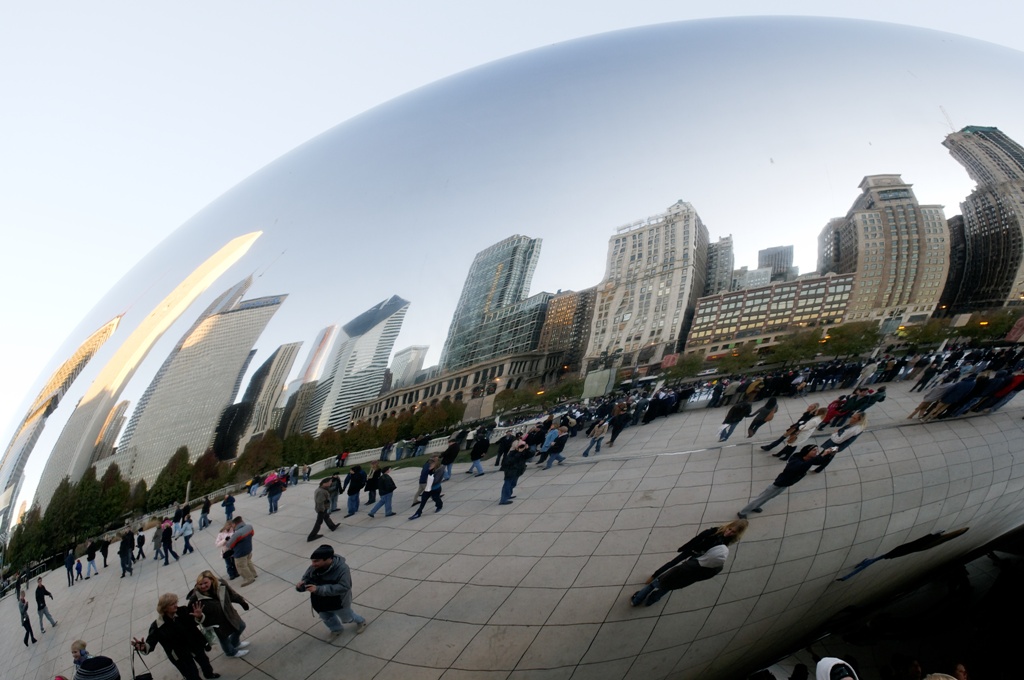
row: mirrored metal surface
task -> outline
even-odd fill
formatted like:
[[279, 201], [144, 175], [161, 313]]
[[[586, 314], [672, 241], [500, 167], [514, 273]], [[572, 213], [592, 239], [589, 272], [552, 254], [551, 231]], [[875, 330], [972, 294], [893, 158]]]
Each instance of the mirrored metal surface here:
[[[740, 265], [758, 249], [793, 242], [799, 262], [814, 263], [817, 234], [830, 218], [845, 212], [864, 175], [899, 172], [924, 202], [944, 204], [950, 216], [973, 184], [941, 143], [952, 130], [942, 108], [958, 125], [992, 125], [1023, 141], [1021, 89], [1008, 85], [1024, 82], [1024, 54], [955, 36], [889, 25], [837, 20], [762, 18], [692, 22], [618, 32], [538, 50], [469, 71], [396, 99], [324, 133], [248, 178], [191, 219], [135, 267], [83, 320], [25, 402], [31, 405], [90, 338], [117, 318], [116, 330], [76, 365], [77, 376], [42, 422], [35, 414], [30, 447], [23, 435], [8, 448], [3, 470], [21, 469], [30, 453], [25, 493], [50, 461], [39, 489], [51, 493], [57, 481], [113, 454], [123, 466], [151, 475], [130, 444], [175, 447], [160, 436], [176, 427], [185, 404], [234, 404], [262, 366], [280, 386], [330, 369], [330, 360], [361, 362], [367, 382], [392, 350], [426, 345], [425, 366], [437, 362], [475, 254], [516, 234], [543, 241], [523, 296], [592, 287], [602, 279], [610, 239], [620, 226], [661, 212], [680, 199], [693, 205], [713, 238], [732, 234]], [[157, 417], [137, 413], [139, 403], [163, 412]], [[345, 423], [336, 412], [320, 422]], [[373, 335], [372, 347], [355, 341]]]

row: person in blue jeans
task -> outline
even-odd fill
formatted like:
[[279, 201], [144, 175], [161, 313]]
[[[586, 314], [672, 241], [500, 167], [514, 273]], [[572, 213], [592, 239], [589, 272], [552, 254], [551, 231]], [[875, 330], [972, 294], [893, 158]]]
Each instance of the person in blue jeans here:
[[719, 441], [724, 442], [728, 439], [736, 428], [738, 424], [751, 415], [751, 406], [749, 402], [741, 401], [730, 408], [723, 421], [723, 426], [720, 430]]
[[[569, 429], [565, 426], [561, 426], [554, 431], [556, 435], [552, 443], [546, 450], [548, 456], [547, 462], [544, 469], [550, 469], [552, 465], [556, 460], [560, 466], [566, 459], [561, 454], [569, 437]], [[542, 452], [546, 451], [542, 448]]]
[[362, 470], [359, 465], [353, 465], [350, 470], [344, 481], [343, 488], [347, 493], [347, 508], [348, 512], [345, 516], [346, 518], [355, 515], [359, 508], [360, 502], [360, 492], [365, 488], [367, 480], [367, 475]]
[[235, 498], [231, 494], [227, 494], [221, 504], [225, 511], [226, 520], [231, 520], [233, 516], [235, 508]]
[[382, 506], [385, 510], [385, 516], [392, 516], [396, 514], [392, 509], [392, 497], [393, 493], [397, 488], [389, 473], [391, 467], [383, 467], [378, 480], [378, 485], [379, 499], [371, 509], [368, 514], [371, 519]]
[[607, 432], [608, 427], [606, 418], [600, 418], [594, 425], [589, 433], [590, 441], [587, 446], [582, 455], [584, 457], [588, 457], [592, 448], [595, 448], [595, 455], [601, 451], [601, 444]]
[[287, 485], [287, 478], [278, 477], [266, 485], [268, 502], [269, 514], [273, 514], [277, 512], [280, 498]]
[[343, 623], [356, 623], [356, 634], [362, 633], [367, 626], [367, 621], [352, 609], [352, 583], [351, 572], [343, 557], [334, 553], [333, 547], [328, 544], [321, 544], [310, 556], [311, 565], [296, 586], [296, 591], [310, 593], [311, 605], [334, 637], [343, 633]]

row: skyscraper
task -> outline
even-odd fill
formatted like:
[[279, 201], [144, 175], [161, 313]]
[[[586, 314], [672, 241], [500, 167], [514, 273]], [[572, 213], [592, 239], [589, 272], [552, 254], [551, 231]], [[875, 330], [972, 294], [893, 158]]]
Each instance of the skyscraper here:
[[587, 348], [594, 311], [594, 304], [596, 297], [596, 288], [592, 287], [579, 292], [570, 291], [558, 293], [549, 301], [545, 321], [537, 348], [538, 352], [551, 353], [560, 352], [562, 365], [568, 366], [568, 370], [579, 371], [582, 367], [582, 360]]
[[456, 370], [483, 360], [476, 347], [482, 323], [487, 315], [501, 308], [524, 300], [528, 297], [531, 280], [540, 254], [541, 240], [519, 235], [514, 235], [495, 244], [478, 253], [473, 260], [458, 302], [441, 356], [440, 363], [441, 369]]
[[30, 406], [26, 415], [18, 426], [0, 462], [0, 541], [5, 536], [12, 519], [11, 511], [21, 487], [25, 465], [49, 417], [54, 411], [74, 381], [96, 353], [115, 331], [122, 319], [118, 316], [105, 324], [89, 336], [76, 350], [50, 377]]
[[376, 397], [380, 391], [388, 361], [410, 303], [396, 295], [372, 307], [343, 326], [326, 375], [318, 382], [315, 394], [306, 414], [303, 432], [317, 435], [329, 427], [338, 430], [346, 430], [350, 421], [352, 407]]
[[784, 281], [789, 279], [793, 266], [794, 248], [791, 244], [787, 246], [780, 246], [763, 249], [758, 252], [758, 269], [771, 268], [772, 271], [770, 281]]
[[92, 463], [96, 445], [100, 440], [104, 424], [108, 422], [110, 412], [116, 405], [123, 390], [154, 344], [200, 295], [245, 254], [263, 232], [257, 231], [234, 238], [200, 264], [148, 313], [107, 362], [90, 385], [67, 421], [51, 451], [36, 491], [36, 500], [44, 510], [57, 486], [66, 475], [76, 483]]
[[130, 443], [120, 445], [114, 458], [124, 475], [134, 481], [142, 478], [151, 485], [173, 454], [181, 447], [188, 447], [190, 461], [194, 462], [212, 445], [215, 430], [224, 410], [232, 405], [238, 385], [253, 354], [253, 345], [287, 296], [279, 295], [239, 301], [229, 308], [207, 316], [179, 343], [142, 412], [133, 418], [137, 423]]
[[285, 382], [290, 372], [302, 342], [283, 344], [259, 367], [250, 380], [243, 401], [252, 404], [252, 410], [239, 444], [239, 450], [244, 447], [248, 440], [274, 428], [273, 417], [274, 410], [278, 405], [285, 388]]
[[734, 260], [733, 241], [731, 235], [725, 237], [721, 237], [715, 242], [708, 244], [707, 271], [703, 295], [714, 295], [729, 291], [731, 287], [734, 267]]
[[866, 176], [859, 185], [862, 192], [845, 217], [831, 219], [819, 235], [819, 273], [856, 273], [854, 287], [845, 321], [879, 321], [884, 332], [893, 332], [901, 324], [921, 323], [929, 317], [937, 307], [947, 277], [949, 265], [949, 233], [942, 205], [919, 205], [910, 185], [896, 174]]
[[624, 363], [661, 360], [664, 354], [677, 351], [686, 338], [697, 301], [704, 289], [707, 269], [708, 231], [691, 204], [679, 200], [663, 213], [620, 227], [610, 239], [605, 277], [597, 287], [597, 297], [586, 358], [592, 361], [621, 349]]
[[408, 347], [396, 352], [391, 364], [392, 382], [391, 389], [402, 387], [412, 383], [417, 373], [422, 370], [425, 357], [429, 347], [424, 345], [417, 345]]
[[962, 282], [953, 304], [955, 310], [965, 311], [1010, 305], [1024, 304], [1024, 190], [1024, 148], [994, 127], [969, 126], [946, 137], [943, 143], [954, 158], [962, 164], [978, 187], [960, 204], [964, 223], [965, 258]]

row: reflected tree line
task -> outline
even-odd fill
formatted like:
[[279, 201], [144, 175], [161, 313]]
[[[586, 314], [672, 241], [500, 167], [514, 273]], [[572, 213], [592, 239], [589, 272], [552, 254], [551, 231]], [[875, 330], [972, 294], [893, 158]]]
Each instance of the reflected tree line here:
[[133, 523], [133, 519], [183, 502], [190, 483], [190, 497], [193, 505], [212, 492], [284, 466], [302, 465], [337, 456], [346, 451], [358, 451], [449, 429], [461, 423], [465, 408], [464, 403], [445, 401], [413, 412], [405, 412], [374, 426], [361, 421], [342, 433], [329, 428], [318, 435], [298, 434], [281, 438], [274, 430], [250, 441], [234, 461], [219, 461], [211, 448], [191, 464], [187, 447], [178, 448], [149, 488], [143, 479], [132, 485], [123, 478], [117, 464], [111, 464], [99, 479], [91, 466], [77, 484], [66, 478], [60, 482], [44, 514], [35, 504], [12, 532], [5, 566], [12, 573], [39, 561], [61, 559], [64, 553], [106, 533]]

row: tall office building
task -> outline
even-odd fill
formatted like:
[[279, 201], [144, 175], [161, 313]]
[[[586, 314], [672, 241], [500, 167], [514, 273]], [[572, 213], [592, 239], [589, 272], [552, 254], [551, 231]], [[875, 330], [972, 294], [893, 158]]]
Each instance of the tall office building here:
[[537, 347], [537, 352], [550, 353], [561, 352], [561, 363], [571, 371], [579, 371], [582, 367], [582, 360], [587, 348], [593, 318], [596, 295], [596, 288], [592, 287], [578, 292], [570, 291], [557, 293], [548, 303], [546, 316]]
[[388, 361], [410, 303], [396, 295], [373, 307], [343, 326], [326, 374], [319, 382], [306, 414], [303, 432], [318, 435], [329, 427], [338, 430], [345, 430], [350, 423], [352, 407], [378, 396]]
[[238, 445], [239, 452], [251, 438], [261, 435], [269, 429], [275, 429], [274, 414], [285, 388], [285, 382], [291, 370], [302, 342], [283, 344], [254, 372], [242, 401], [251, 404], [251, 412]]
[[762, 287], [768, 285], [772, 280], [772, 269], [767, 267], [750, 270], [745, 266], [733, 271], [731, 283], [728, 291], [738, 291], [750, 288]]
[[212, 445], [215, 431], [225, 409], [232, 405], [243, 375], [253, 355], [253, 346], [271, 319], [286, 299], [285, 294], [235, 302], [231, 307], [205, 317], [176, 347], [165, 370], [142, 412], [137, 417], [135, 430], [129, 443], [121, 443], [114, 458], [124, 475], [133, 481], [143, 479], [151, 485], [172, 455], [181, 447], [188, 447], [190, 461], [194, 462]]
[[862, 192], [845, 217], [832, 219], [819, 235], [819, 273], [857, 274], [845, 321], [879, 321], [885, 333], [894, 332], [899, 325], [921, 323], [933, 313], [939, 302], [949, 269], [949, 232], [942, 205], [919, 205], [910, 185], [896, 174], [866, 176], [859, 185]]
[[943, 143], [955, 159], [963, 165], [978, 187], [960, 204], [964, 219], [965, 261], [962, 282], [954, 303], [954, 310], [961, 311], [1024, 304], [1024, 148], [995, 127], [970, 126], [946, 137]]
[[429, 346], [417, 345], [405, 348], [395, 353], [390, 369], [392, 377], [391, 384], [391, 390], [412, 384], [416, 375], [422, 368]]
[[783, 281], [790, 280], [793, 269], [794, 248], [791, 244], [787, 246], [780, 246], [763, 249], [758, 252], [758, 269], [771, 268], [771, 281]]
[[707, 273], [705, 281], [704, 295], [715, 295], [721, 293], [728, 292], [731, 288], [735, 263], [732, 237], [730, 236], [720, 237], [717, 242], [708, 243], [707, 268]]
[[96, 353], [112, 335], [120, 323], [121, 317], [117, 316], [89, 336], [76, 350], [49, 378], [37, 396], [30, 405], [27, 413], [16, 429], [0, 463], [0, 540], [4, 539], [11, 524], [13, 505], [21, 488], [25, 465], [41, 434], [49, 417], [55, 410], [74, 381]]
[[593, 361], [621, 350], [624, 364], [637, 361], [660, 361], [664, 354], [675, 352], [681, 347], [688, 333], [697, 301], [704, 289], [707, 269], [708, 231], [692, 205], [681, 200], [660, 214], [620, 227], [610, 239], [605, 276], [598, 286], [586, 360]]
[[57, 486], [66, 475], [76, 483], [92, 463], [96, 445], [100, 440], [104, 424], [108, 422], [110, 412], [120, 400], [121, 393], [153, 346], [198, 297], [245, 254], [263, 232], [255, 231], [238, 237], [230, 241], [200, 264], [146, 315], [98, 373], [68, 419], [49, 456], [37, 489], [35, 499], [44, 510]]
[[100, 439], [94, 451], [93, 460], [98, 461], [109, 457], [113, 455], [118, 437], [127, 419], [128, 400], [121, 400], [111, 412], [101, 431]]
[[541, 240], [519, 235], [514, 235], [495, 244], [478, 253], [473, 260], [453, 316], [447, 338], [441, 354], [440, 365], [442, 369], [455, 370], [483, 361], [477, 347], [481, 325], [487, 315], [501, 308], [524, 300], [528, 297], [531, 280], [540, 254]]

